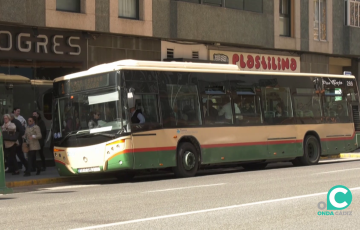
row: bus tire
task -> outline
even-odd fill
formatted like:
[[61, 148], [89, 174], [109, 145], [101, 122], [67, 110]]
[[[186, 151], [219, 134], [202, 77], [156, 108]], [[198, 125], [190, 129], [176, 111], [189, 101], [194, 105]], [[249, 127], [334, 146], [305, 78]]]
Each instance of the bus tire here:
[[259, 163], [255, 164], [257, 163], [253, 164], [255, 163], [249, 163], [251, 164], [246, 164], [241, 166], [246, 170], [261, 170], [265, 168], [267, 168], [265, 167], [269, 164], [265, 163]]
[[197, 172], [199, 164], [199, 155], [196, 149], [191, 143], [187, 142], [182, 142], [179, 147], [176, 158], [177, 160], [177, 166], [173, 168], [173, 169], [175, 176], [180, 178], [189, 177], [195, 176]]
[[315, 136], [309, 135], [310, 136], [306, 136], [304, 140], [304, 145], [303, 149], [304, 153], [303, 156], [296, 159], [293, 162], [294, 165], [299, 166], [297, 165], [305, 166], [318, 164], [318, 163], [320, 159], [321, 151], [321, 147], [319, 141]]

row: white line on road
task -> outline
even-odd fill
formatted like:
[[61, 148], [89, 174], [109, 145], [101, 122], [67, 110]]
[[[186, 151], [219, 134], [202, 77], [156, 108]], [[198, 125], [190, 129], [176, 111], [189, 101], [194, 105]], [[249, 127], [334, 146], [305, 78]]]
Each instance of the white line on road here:
[[360, 168], [352, 168], [350, 169], [339, 170], [331, 171], [324, 172], [316, 173], [316, 175], [321, 174], [335, 173], [340, 172], [349, 171], [356, 170], [360, 170]]
[[[153, 217], [133, 220], [119, 222], [107, 224], [92, 226], [82, 228], [72, 229], [73, 230], [82, 230], [93, 229], [111, 227], [116, 226], [136, 223], [149, 221], [177, 217], [191, 215], [195, 214], [211, 212], [225, 210], [233, 209], [243, 207], [257, 205], [272, 203], [297, 199], [312, 197], [326, 194], [329, 192], [320, 192], [322, 193], [317, 193], [305, 195], [297, 196], [290, 197], [277, 199], [261, 201], [257, 202], [235, 205], [209, 209], [195, 211], [180, 213], [173, 214]], [[349, 189], [353, 191], [356, 190], [360, 190], [360, 187], [356, 187], [355, 188], [351, 188]]]
[[220, 184], [216, 184], [200, 185], [196, 186], [182, 187], [174, 188], [159, 190], [155, 190], [143, 192], [143, 193], [147, 193], [160, 192], [166, 191], [181, 190], [185, 189], [198, 188], [205, 187], [218, 186], [226, 184], [224, 183], [218, 183]]

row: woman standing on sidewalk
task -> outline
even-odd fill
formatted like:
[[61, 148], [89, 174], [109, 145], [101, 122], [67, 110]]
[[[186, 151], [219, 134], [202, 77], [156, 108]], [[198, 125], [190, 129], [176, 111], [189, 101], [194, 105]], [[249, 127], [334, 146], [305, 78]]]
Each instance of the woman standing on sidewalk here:
[[[16, 156], [16, 151], [17, 141], [4, 141], [5, 149], [4, 148], [5, 155], [7, 155], [9, 160], [12, 165], [13, 171], [12, 175], [19, 175], [19, 173], [18, 166]], [[2, 127], [2, 132], [7, 131], [12, 132], [16, 132], [16, 125], [12, 123], [11, 122], [11, 118], [9, 114], [5, 114], [3, 117], [4, 123]]]
[[[40, 167], [36, 165], [36, 155], [37, 151], [41, 149], [39, 141], [42, 137], [42, 135], [39, 126], [35, 125], [36, 118], [32, 116], [28, 118], [28, 125], [26, 128], [24, 138], [25, 136], [26, 142], [29, 145], [28, 162], [27, 172], [25, 172], [24, 176], [29, 176], [31, 175], [31, 171], [33, 167], [36, 167], [36, 175], [39, 175], [41, 171]], [[34, 162], [33, 158], [35, 158], [35, 165], [34, 165], [33, 161]]]

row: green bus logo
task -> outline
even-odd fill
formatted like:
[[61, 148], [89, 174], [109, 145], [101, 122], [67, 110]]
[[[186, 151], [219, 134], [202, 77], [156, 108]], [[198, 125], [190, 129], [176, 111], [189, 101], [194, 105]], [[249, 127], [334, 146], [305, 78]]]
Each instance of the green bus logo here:
[[341, 210], [345, 209], [350, 206], [350, 205], [352, 201], [352, 194], [350, 190], [346, 187], [341, 185], [337, 185], [337, 186], [332, 187], [329, 191], [327, 195], [327, 210]]

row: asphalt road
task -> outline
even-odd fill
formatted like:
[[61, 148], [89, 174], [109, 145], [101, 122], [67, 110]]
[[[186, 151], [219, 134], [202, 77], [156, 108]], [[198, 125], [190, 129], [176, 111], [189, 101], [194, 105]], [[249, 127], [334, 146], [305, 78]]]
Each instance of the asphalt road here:
[[[0, 229], [154, 229], [328, 229], [359, 229], [360, 223], [360, 161], [347, 161], [339, 160], [308, 167], [293, 167], [289, 164], [272, 164], [264, 170], [254, 171], [246, 171], [239, 169], [214, 170], [205, 172], [194, 178], [176, 179], [170, 175], [160, 175], [137, 178], [132, 183], [119, 183], [112, 180], [102, 181], [95, 181], [90, 184], [81, 184], [28, 187], [24, 190], [18, 189], [18, 193], [0, 196]], [[351, 205], [343, 211], [350, 211], [351, 215], [318, 216], [318, 202], [327, 202], [327, 193], [334, 185], [343, 185], [351, 189], [353, 198]]]

